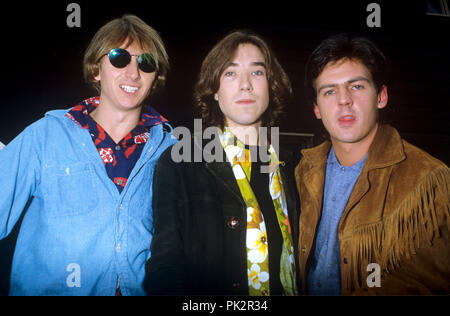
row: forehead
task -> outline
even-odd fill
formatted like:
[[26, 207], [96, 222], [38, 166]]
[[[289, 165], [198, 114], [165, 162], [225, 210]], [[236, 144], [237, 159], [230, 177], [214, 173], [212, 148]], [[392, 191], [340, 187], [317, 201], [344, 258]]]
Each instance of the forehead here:
[[116, 47], [123, 48], [129, 50], [138, 50], [142, 52], [148, 52], [152, 53], [151, 45], [142, 41], [131, 39], [133, 38], [127, 38], [119, 44], [116, 45], [120, 45]]
[[357, 77], [362, 77], [366, 78], [370, 81], [372, 81], [372, 77], [369, 70], [362, 62], [357, 59], [342, 59], [335, 62], [331, 62], [326, 65], [316, 80], [316, 87], [322, 84], [337, 84], [345, 82]]
[[140, 44], [136, 42], [130, 42], [132, 43], [123, 42], [119, 47], [127, 50], [132, 54], [140, 54], [144, 52], [148, 52], [148, 49], [143, 48]]
[[261, 51], [258, 47], [253, 44], [247, 43], [242, 43], [244, 44], [239, 44], [239, 45], [236, 49], [232, 57], [230, 62], [233, 64], [240, 65], [248, 63], [252, 63], [256, 62], [260, 63], [264, 63], [265, 59]]

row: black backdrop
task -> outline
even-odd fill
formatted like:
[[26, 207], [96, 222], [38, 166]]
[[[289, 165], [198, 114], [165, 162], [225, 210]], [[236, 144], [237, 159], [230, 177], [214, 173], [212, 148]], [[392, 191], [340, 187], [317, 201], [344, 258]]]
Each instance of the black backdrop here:
[[[1, 62], [0, 141], [7, 144], [28, 125], [42, 117], [45, 112], [54, 109], [67, 108], [96, 93], [82, 81], [82, 60], [84, 51], [94, 33], [106, 22], [125, 13], [136, 14], [160, 32], [170, 56], [171, 68], [165, 90], [148, 101], [175, 126], [183, 125], [193, 128], [192, 88], [197, 78], [201, 62], [211, 47], [230, 30], [242, 28], [252, 29], [267, 39], [290, 78], [294, 89], [294, 96], [281, 127], [282, 132], [316, 133], [315, 143], [321, 140], [321, 123], [314, 118], [311, 105], [307, 104], [303, 91], [303, 75], [306, 59], [319, 42], [330, 34], [343, 31], [360, 33], [374, 40], [391, 60], [393, 67], [389, 90], [389, 120], [405, 138], [449, 164], [450, 160], [449, 100], [450, 96], [450, 51], [448, 41], [450, 18], [425, 15], [425, 1], [284, 1], [167, 1], [163, 2], [126, 0], [122, 1], [60, 1], [56, 3], [40, 1], [26, 2], [16, 1], [3, 8], [0, 30], [2, 35]], [[0, 243], [0, 296], [8, 293], [10, 268], [17, 227], [12, 234]], [[366, 23], [367, 4], [375, 2], [381, 6], [381, 28], [369, 28]], [[81, 8], [81, 28], [69, 28], [66, 23], [67, 5], [72, 2], [78, 3]]]

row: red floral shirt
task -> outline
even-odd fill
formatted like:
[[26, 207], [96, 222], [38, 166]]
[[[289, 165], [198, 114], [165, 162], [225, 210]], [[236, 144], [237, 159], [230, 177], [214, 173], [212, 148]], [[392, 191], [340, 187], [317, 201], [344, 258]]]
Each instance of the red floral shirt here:
[[154, 109], [149, 106], [144, 107], [142, 112], [141, 119], [137, 126], [118, 143], [116, 144], [103, 128], [91, 118], [89, 114], [99, 105], [99, 97], [94, 97], [85, 100], [71, 109], [66, 115], [81, 127], [89, 130], [94, 143], [105, 166], [108, 175], [121, 193], [125, 187], [129, 176], [140, 156], [147, 140], [149, 139], [151, 127], [168, 121]]

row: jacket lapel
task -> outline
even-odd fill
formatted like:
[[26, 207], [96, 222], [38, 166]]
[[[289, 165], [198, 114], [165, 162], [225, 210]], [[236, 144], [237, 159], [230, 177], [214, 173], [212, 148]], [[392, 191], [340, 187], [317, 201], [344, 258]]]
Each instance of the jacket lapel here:
[[[284, 150], [280, 147], [279, 159], [282, 163], [280, 166], [280, 172], [286, 197], [287, 208], [288, 212], [288, 216], [290, 223], [293, 237], [296, 237], [298, 228], [299, 209], [299, 205], [297, 200], [298, 194], [296, 190], [296, 186], [294, 178], [294, 167], [292, 164], [292, 153]], [[296, 242], [296, 238], [293, 240]]]
[[308, 149], [303, 151], [304, 158], [308, 161], [311, 167], [304, 175], [304, 183], [308, 192], [310, 198], [312, 198], [314, 205], [314, 209], [317, 214], [319, 219], [322, 207], [323, 193], [325, 177], [326, 165], [327, 158], [331, 145], [329, 142], [326, 142], [316, 148], [308, 150]]
[[406, 158], [401, 143], [401, 138], [397, 131], [389, 125], [382, 125], [379, 126], [373, 142], [369, 149], [368, 156], [362, 171], [355, 185], [345, 209], [343, 217], [366, 195], [370, 188], [369, 174], [372, 169], [382, 168], [393, 165], [405, 159]]
[[230, 165], [228, 162], [213, 162], [209, 163], [205, 163], [206, 169], [221, 182], [223, 183], [225, 187], [231, 191], [233, 195], [244, 203], [237, 183]]

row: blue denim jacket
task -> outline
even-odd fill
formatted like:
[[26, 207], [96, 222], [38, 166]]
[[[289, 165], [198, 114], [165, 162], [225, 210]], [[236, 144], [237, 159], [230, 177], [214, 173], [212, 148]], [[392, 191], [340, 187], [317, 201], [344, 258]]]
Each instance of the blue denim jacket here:
[[142, 284], [145, 273], [145, 264], [150, 256], [150, 247], [153, 231], [152, 198], [152, 182], [154, 166], [161, 153], [177, 140], [163, 129], [163, 124], [152, 127], [150, 137], [121, 194], [107, 175], [104, 165], [88, 131], [81, 128], [65, 116], [68, 110], [57, 110], [46, 113], [45, 117], [29, 126], [0, 152], [0, 240], [8, 235], [23, 212], [25, 213], [18, 237], [12, 265], [10, 295], [114, 295], [119, 278], [122, 295], [145, 295]]

